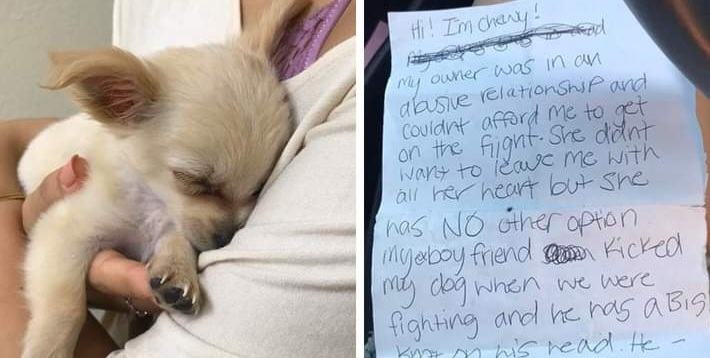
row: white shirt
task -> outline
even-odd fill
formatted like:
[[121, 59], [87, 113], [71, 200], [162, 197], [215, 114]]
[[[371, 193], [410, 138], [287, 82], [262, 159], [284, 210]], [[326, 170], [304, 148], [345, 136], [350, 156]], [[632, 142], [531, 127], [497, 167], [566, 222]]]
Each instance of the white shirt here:
[[[290, 94], [298, 124], [246, 226], [237, 233], [231, 244], [221, 249], [202, 253], [199, 258], [200, 280], [207, 303], [197, 317], [163, 313], [148, 332], [128, 342], [124, 350], [115, 352], [109, 357], [353, 357], [355, 353], [356, 300], [355, 295], [356, 218], [355, 69], [355, 39], [351, 38], [330, 50], [308, 69], [285, 82]], [[198, 43], [223, 40], [239, 24], [238, 5], [228, 0], [213, 1], [191, 0], [116, 0], [115, 29], [115, 45], [143, 54], [158, 50], [163, 45], [193, 45]]]

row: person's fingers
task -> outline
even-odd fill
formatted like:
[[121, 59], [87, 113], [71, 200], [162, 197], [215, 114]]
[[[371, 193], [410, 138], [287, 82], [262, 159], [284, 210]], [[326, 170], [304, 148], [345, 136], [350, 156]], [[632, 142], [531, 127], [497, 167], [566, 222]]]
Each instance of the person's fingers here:
[[160, 310], [153, 300], [152, 290], [149, 285], [148, 273], [146, 267], [141, 263], [127, 258], [116, 251], [112, 250], [106, 250], [98, 253], [94, 258], [90, 266], [88, 277], [89, 285], [104, 295], [119, 297], [123, 298], [127, 297], [131, 299], [133, 305], [139, 309], [153, 312]]
[[[90, 307], [111, 311], [124, 312], [129, 312], [130, 310], [125, 297], [109, 295], [101, 292], [89, 286], [87, 288], [87, 301]], [[156, 313], [161, 311], [161, 307], [157, 306], [153, 299], [131, 299], [131, 303], [135, 309], [152, 313]]]
[[28, 195], [22, 206], [22, 219], [25, 232], [29, 232], [32, 227], [41, 214], [55, 202], [64, 196], [73, 193], [80, 189], [88, 174], [88, 164], [86, 160], [75, 154], [65, 165], [49, 174], [35, 191]]

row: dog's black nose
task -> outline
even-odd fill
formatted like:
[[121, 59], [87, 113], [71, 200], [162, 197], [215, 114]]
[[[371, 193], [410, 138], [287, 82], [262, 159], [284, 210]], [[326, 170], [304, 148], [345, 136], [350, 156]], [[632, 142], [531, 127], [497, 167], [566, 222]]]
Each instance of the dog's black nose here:
[[225, 228], [227, 229], [222, 229], [218, 231], [213, 235], [213, 239], [217, 248], [225, 247], [232, 239], [237, 230], [236, 228]]

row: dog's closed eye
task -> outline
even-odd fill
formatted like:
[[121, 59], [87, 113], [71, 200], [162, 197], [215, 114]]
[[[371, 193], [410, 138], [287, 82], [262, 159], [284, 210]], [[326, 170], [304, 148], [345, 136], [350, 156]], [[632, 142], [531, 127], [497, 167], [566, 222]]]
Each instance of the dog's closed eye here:
[[172, 173], [182, 191], [189, 195], [194, 196], [208, 195], [213, 196], [221, 196], [220, 188], [210, 183], [208, 178], [178, 170], [173, 170]]

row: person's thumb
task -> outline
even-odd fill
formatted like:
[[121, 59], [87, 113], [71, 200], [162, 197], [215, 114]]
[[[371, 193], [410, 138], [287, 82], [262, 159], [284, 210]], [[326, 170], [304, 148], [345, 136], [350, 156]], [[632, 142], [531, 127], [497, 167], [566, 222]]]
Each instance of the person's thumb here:
[[23, 204], [22, 209], [22, 215], [23, 225], [25, 232], [29, 233], [40, 215], [54, 203], [66, 195], [73, 193], [80, 189], [88, 174], [88, 164], [86, 160], [75, 154], [65, 165], [49, 174], [35, 191], [29, 194]]

